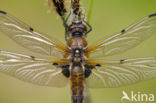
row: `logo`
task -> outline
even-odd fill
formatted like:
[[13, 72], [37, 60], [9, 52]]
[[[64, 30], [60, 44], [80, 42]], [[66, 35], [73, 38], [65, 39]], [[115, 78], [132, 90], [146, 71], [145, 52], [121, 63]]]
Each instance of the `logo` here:
[[154, 100], [154, 94], [147, 93], [149, 94], [145, 93], [131, 91], [129, 94], [124, 91], [122, 91], [123, 97], [122, 95], [121, 101], [129, 101], [134, 102], [132, 101], [137, 102], [137, 101], [140, 102], [153, 102]]

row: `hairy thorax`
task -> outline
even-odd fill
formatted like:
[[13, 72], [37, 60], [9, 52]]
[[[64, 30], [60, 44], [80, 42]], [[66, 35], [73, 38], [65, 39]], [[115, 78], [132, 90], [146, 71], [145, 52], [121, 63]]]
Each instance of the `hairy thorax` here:
[[86, 58], [84, 54], [84, 49], [87, 45], [87, 39], [86, 41], [85, 37], [73, 37], [68, 40], [67, 44], [71, 49], [71, 55], [69, 56], [69, 60], [74, 63], [83, 63], [83, 62], [85, 59]]

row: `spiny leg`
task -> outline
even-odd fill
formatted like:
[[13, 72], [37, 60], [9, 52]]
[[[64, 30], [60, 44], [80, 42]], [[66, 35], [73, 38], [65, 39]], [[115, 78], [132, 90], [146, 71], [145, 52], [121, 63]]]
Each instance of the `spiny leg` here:
[[70, 12], [67, 17], [67, 18], [63, 20], [64, 28], [65, 26], [65, 39], [67, 42], [68, 36], [69, 38], [68, 27], [68, 23], [67, 23], [71, 14], [71, 12]]
[[89, 28], [89, 29], [86, 33], [86, 35], [90, 32], [92, 31], [92, 26], [89, 24], [84, 20], [83, 21]]

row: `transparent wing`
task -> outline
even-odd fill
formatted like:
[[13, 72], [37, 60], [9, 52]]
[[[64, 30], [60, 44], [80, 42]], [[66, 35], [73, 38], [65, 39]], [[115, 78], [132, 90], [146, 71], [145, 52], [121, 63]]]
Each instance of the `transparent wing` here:
[[124, 52], [125, 51], [136, 46], [146, 39], [150, 37], [151, 35], [156, 34], [156, 14], [152, 14], [148, 16], [147, 16], [132, 25], [131, 24], [128, 28], [124, 29], [120, 32], [116, 34], [111, 35], [107, 35], [103, 38], [94, 43], [87, 48], [86, 49], [86, 55], [90, 55], [90, 57], [101, 57], [108, 56]]
[[102, 66], [100, 67], [92, 70], [92, 73], [86, 80], [88, 86], [93, 88], [114, 87], [121, 87], [119, 86], [129, 85], [138, 82], [154, 78], [156, 77], [156, 57], [147, 57], [145, 58], [127, 59], [118, 61], [114, 60], [115, 61], [97, 60], [88, 60], [87, 63], [89, 65], [94, 65], [92, 66], [99, 64]]
[[56, 38], [50, 37], [49, 37], [40, 33], [36, 31], [32, 28], [16, 18], [3, 11], [0, 11], [0, 30], [16, 42], [26, 48], [34, 52], [35, 52], [46, 55], [50, 55], [54, 57], [64, 58], [63, 57], [63, 52], [65, 56], [65, 50], [66, 52], [68, 48], [60, 42], [55, 39]]
[[56, 62], [57, 63], [67, 63], [67, 61], [63, 59], [59, 60], [55, 59], [49, 59], [49, 60], [37, 58], [33, 56], [29, 56], [20, 54], [13, 53], [4, 51], [0, 51], [0, 71], [12, 76], [21, 80], [35, 84], [39, 85], [48, 86], [55, 86], [60, 87], [65, 86], [68, 82], [68, 78], [67, 78], [62, 74], [62, 70], [61, 68], [57, 68], [53, 65], [52, 64]]

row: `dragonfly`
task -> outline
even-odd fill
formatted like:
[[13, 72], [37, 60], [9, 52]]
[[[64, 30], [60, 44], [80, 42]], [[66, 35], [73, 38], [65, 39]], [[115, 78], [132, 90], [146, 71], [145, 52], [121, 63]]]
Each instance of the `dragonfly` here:
[[151, 14], [145, 17], [126, 28], [117, 33], [105, 36], [99, 40], [91, 44], [88, 44], [87, 37], [87, 33], [91, 32], [87, 28], [88, 25], [86, 21], [82, 20], [77, 20], [72, 22], [67, 28], [69, 35], [65, 44], [51, 36], [41, 33], [8, 13], [4, 11], [0, 10], [0, 31], [20, 45], [37, 54], [41, 54], [41, 57], [36, 56], [32, 55], [28, 55], [6, 51], [0, 50], [0, 71], [23, 81], [31, 83], [42, 86], [59, 87], [63, 87], [70, 84], [72, 103], [84, 103], [85, 96], [84, 91], [86, 87], [93, 88], [110, 88], [123, 86], [133, 84], [142, 81], [154, 78], [156, 77], [156, 56], [150, 57], [135, 58], [125, 59], [112, 60], [102, 59], [107, 56], [111, 56], [122, 53], [130, 49], [135, 47], [151, 36], [156, 34], [156, 14]]

